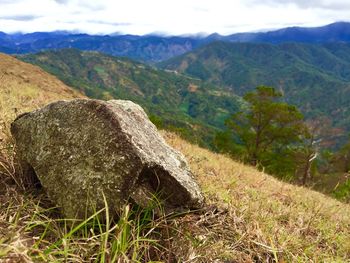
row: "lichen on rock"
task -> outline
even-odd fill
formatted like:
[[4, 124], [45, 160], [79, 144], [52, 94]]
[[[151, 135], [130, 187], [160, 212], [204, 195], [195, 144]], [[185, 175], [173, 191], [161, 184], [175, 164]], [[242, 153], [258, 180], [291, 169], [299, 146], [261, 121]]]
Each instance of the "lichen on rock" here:
[[185, 207], [192, 208], [199, 208], [203, 202], [203, 197], [199, 188], [193, 177], [183, 156], [168, 145], [160, 135], [141, 107], [131, 101], [117, 100], [106, 101], [83, 99], [77, 99], [70, 101], [60, 101], [52, 103], [41, 109], [21, 115], [12, 123], [11, 131], [16, 142], [17, 154], [24, 168], [28, 175], [34, 171], [41, 184], [54, 203], [61, 208], [66, 218], [84, 218], [104, 207], [106, 199], [110, 211], [118, 212], [124, 203], [130, 199], [144, 207], [152, 195], [157, 194], [163, 201], [165, 206], [171, 208]]

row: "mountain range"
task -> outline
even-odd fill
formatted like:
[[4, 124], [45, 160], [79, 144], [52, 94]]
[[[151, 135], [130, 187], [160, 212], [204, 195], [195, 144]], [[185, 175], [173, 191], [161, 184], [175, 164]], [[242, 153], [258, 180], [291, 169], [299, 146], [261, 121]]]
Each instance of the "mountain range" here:
[[325, 26], [317, 27], [290, 27], [266, 32], [248, 33], [240, 33], [222, 37], [220, 35], [216, 40], [223, 40], [233, 42], [252, 42], [275, 43], [291, 42], [308, 43], [315, 43], [338, 42], [350, 42], [350, 23], [346, 22], [337, 22]]
[[38, 32], [26, 34], [6, 34], [0, 31], [0, 52], [11, 54], [16, 54], [33, 53], [49, 49], [76, 48], [82, 50], [97, 51], [116, 56], [122, 56], [149, 63], [154, 63], [166, 60], [193, 50], [198, 47], [218, 40], [228, 42], [255, 42], [274, 43], [291, 42], [314, 43], [337, 42], [350, 42], [350, 23], [342, 22], [338, 22], [326, 26], [310, 28], [298, 27], [292, 27], [268, 32], [248, 33], [241, 33], [224, 36], [217, 34], [212, 34], [208, 36], [167, 36], [147, 35], [143, 36], [129, 35], [98, 35], [78, 34], [61, 31], [53, 32]]

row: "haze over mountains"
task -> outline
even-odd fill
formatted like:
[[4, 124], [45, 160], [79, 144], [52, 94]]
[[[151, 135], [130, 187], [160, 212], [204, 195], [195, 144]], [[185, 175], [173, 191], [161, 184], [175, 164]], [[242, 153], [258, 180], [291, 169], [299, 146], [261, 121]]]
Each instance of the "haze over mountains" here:
[[75, 48], [83, 50], [97, 51], [116, 56], [124, 56], [141, 61], [151, 63], [162, 61], [185, 53], [198, 47], [214, 41], [237, 42], [259, 42], [270, 43], [293, 42], [313, 43], [336, 42], [350, 42], [350, 23], [343, 22], [339, 22], [325, 26], [312, 28], [292, 27], [269, 32], [251, 33], [242, 33], [225, 36], [214, 34], [205, 37], [195, 36], [174, 36], [170, 37], [166, 36], [148, 35], [143, 36], [127, 35], [109, 35], [103, 36], [99, 35], [77, 34], [66, 32], [39, 32], [27, 34], [7, 34], [0, 32], [0, 52], [11, 54], [15, 54], [32, 53], [48, 49]]

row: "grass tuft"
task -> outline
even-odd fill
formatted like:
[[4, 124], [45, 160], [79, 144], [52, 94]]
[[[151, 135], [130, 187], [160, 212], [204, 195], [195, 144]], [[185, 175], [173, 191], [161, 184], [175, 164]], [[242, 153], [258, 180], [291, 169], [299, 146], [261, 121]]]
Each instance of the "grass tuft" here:
[[[169, 249], [160, 243], [166, 244], [162, 232], [171, 227], [171, 219], [164, 215], [155, 215], [154, 204], [142, 209], [135, 205], [126, 204], [123, 210], [116, 220], [108, 218], [109, 212], [107, 208], [101, 209], [85, 220], [71, 220], [61, 218], [59, 212], [46, 198], [44, 193], [33, 195], [22, 195], [14, 188], [9, 188], [6, 194], [1, 196], [2, 200], [0, 219], [1, 238], [0, 245], [0, 260], [19, 262], [126, 262], [152, 262], [162, 258], [169, 253]], [[104, 213], [106, 219], [102, 221], [100, 215]]]

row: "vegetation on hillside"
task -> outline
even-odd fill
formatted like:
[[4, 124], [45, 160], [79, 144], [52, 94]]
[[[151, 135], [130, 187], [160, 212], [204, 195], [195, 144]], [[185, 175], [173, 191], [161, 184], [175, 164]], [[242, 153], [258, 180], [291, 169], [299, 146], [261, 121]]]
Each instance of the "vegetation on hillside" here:
[[215, 42], [178, 57], [169, 60], [158, 64], [163, 68], [187, 74], [213, 84], [222, 86], [234, 94], [243, 95], [260, 85], [272, 86], [279, 90], [284, 95], [284, 99], [289, 103], [297, 106], [308, 119], [322, 118], [328, 118], [333, 127], [337, 127], [338, 131], [332, 135], [336, 139], [338, 148], [345, 141], [350, 130], [350, 91], [349, 87], [350, 75], [350, 43], [332, 43], [315, 45], [296, 43], [284, 43], [277, 45], [257, 43], [233, 43]]
[[159, 70], [146, 65], [123, 58], [113, 57], [94, 52], [83, 52], [72, 49], [57, 50], [18, 57], [23, 60], [39, 66], [48, 72], [55, 75], [68, 85], [82, 92], [91, 98], [104, 99], [130, 99], [143, 106], [151, 116], [152, 120], [160, 127], [169, 129], [180, 133], [187, 139], [205, 146], [209, 146], [216, 132], [224, 127], [224, 120], [233, 113], [239, 110], [242, 102], [238, 96], [231, 95], [215, 86], [203, 83], [199, 80]]
[[345, 202], [350, 201], [349, 172], [349, 156], [350, 142], [342, 146], [340, 150], [333, 152], [326, 148], [330, 142], [327, 137], [332, 136], [334, 130], [327, 121], [328, 119], [321, 118], [305, 121], [302, 115], [296, 107], [281, 101], [282, 94], [271, 87], [259, 86], [254, 92], [249, 92], [243, 97], [246, 101], [247, 110], [236, 113], [226, 120], [227, 131], [217, 133], [214, 142], [216, 149], [220, 152], [227, 153], [235, 159], [252, 165], [281, 179], [298, 184], [311, 187], [317, 190], [331, 195]]
[[1, 192], [0, 229], [3, 237], [0, 246], [0, 258], [17, 262], [59, 261], [78, 262], [149, 262], [153, 261], [164, 262], [203, 262], [224, 261], [249, 262], [325, 262], [345, 262], [350, 256], [349, 231], [349, 207], [315, 192], [279, 182], [269, 176], [224, 157], [202, 149], [188, 143], [171, 133], [162, 133], [172, 145], [185, 154], [196, 177], [199, 181], [207, 198], [208, 206], [204, 210], [175, 216], [157, 217], [148, 209], [140, 211], [127, 205], [118, 221], [102, 222], [95, 216], [86, 221], [73, 223], [61, 218], [59, 213], [46, 198], [44, 193], [21, 193], [8, 181]]
[[[294, 156], [302, 152], [302, 139], [308, 136], [307, 127], [303, 120], [303, 116], [296, 107], [280, 101], [279, 100], [283, 95], [271, 87], [259, 86], [256, 91], [247, 93], [244, 97], [248, 105], [248, 110], [243, 112], [239, 112], [231, 116], [226, 122], [227, 127], [232, 134], [230, 137], [234, 140], [237, 146], [230, 149], [224, 148], [220, 150], [220, 146], [224, 144], [226, 140], [225, 133], [219, 133], [216, 137], [215, 141], [219, 150], [223, 151], [228, 150], [231, 155], [255, 166], [262, 168], [267, 172], [284, 178], [293, 177], [297, 174], [296, 170], [301, 168], [296, 161]], [[239, 146], [241, 151], [236, 151]]]

